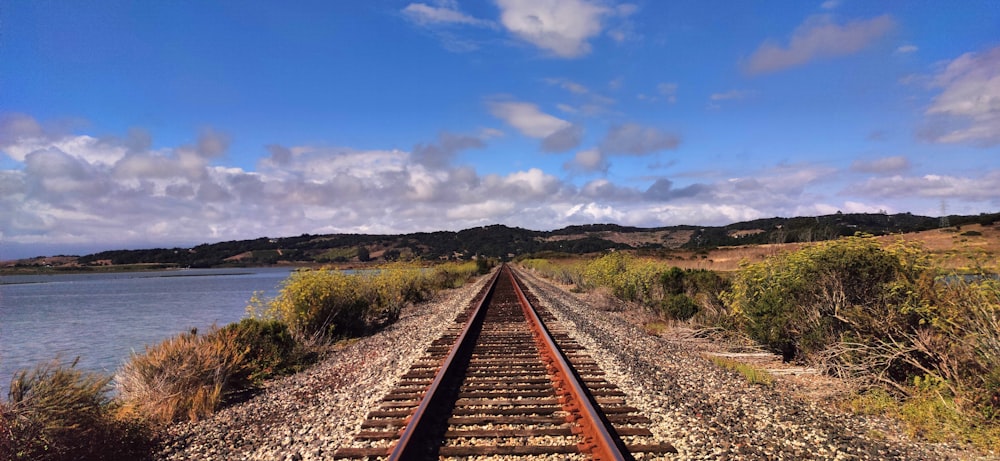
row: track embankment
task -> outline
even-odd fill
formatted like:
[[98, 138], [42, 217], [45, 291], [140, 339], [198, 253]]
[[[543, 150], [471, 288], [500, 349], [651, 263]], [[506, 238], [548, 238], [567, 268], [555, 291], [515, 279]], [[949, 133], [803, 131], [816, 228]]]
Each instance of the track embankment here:
[[[882, 419], [842, 414], [793, 395], [780, 380], [771, 386], [748, 385], [741, 375], [718, 368], [685, 345], [648, 334], [620, 313], [597, 309], [578, 296], [524, 271], [519, 271], [532, 303], [548, 312], [546, 323], [581, 346], [601, 371], [602, 378], [621, 391], [620, 399], [649, 419], [643, 426], [655, 440], [668, 441], [676, 451], [655, 454], [662, 459], [955, 459], [958, 452], [947, 447], [918, 444], [898, 435], [898, 430]], [[197, 423], [185, 423], [172, 426], [158, 460], [307, 460], [332, 459], [339, 449], [351, 447], [372, 412], [379, 412], [381, 403], [453, 326], [490, 278], [485, 277], [460, 289], [442, 292], [431, 302], [407, 308], [397, 323], [377, 334], [347, 344], [323, 362], [299, 374], [272, 382], [263, 393]]]

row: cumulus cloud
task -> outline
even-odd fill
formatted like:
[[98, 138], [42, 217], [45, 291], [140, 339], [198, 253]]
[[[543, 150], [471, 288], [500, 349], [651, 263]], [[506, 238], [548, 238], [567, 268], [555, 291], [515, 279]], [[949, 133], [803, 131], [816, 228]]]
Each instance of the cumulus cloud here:
[[908, 176], [896, 175], [888, 177], [875, 177], [860, 183], [850, 185], [844, 193], [859, 194], [877, 198], [901, 198], [918, 197], [938, 199], [960, 199], [964, 201], [977, 201], [995, 204], [1000, 203], [995, 191], [1000, 189], [1000, 169], [992, 169], [983, 173], [982, 177], [963, 177], [944, 175], [929, 174], [921, 176]]
[[526, 136], [540, 139], [545, 138], [563, 129], [571, 127], [571, 123], [554, 116], [542, 112], [537, 105], [531, 103], [515, 101], [489, 101], [488, 106], [491, 112], [495, 117], [500, 118]]
[[933, 86], [941, 89], [941, 93], [937, 95], [925, 112], [929, 118], [927, 127], [923, 129], [922, 136], [932, 142], [945, 143], [968, 143], [985, 147], [990, 147], [1000, 144], [1000, 45], [980, 53], [966, 53], [947, 64], [943, 70], [933, 77]]
[[911, 166], [909, 160], [903, 156], [895, 156], [869, 160], [860, 159], [853, 161], [850, 167], [851, 171], [863, 173], [886, 174], [896, 174], [908, 170]]
[[676, 149], [680, 142], [679, 136], [665, 132], [653, 127], [648, 127], [633, 123], [612, 126], [597, 147], [583, 150], [576, 153], [573, 159], [563, 165], [565, 170], [580, 173], [602, 172], [606, 174], [610, 167], [608, 157], [616, 155], [643, 156], [665, 150]]
[[25, 114], [17, 113], [8, 113], [0, 115], [0, 147], [4, 148], [16, 145], [23, 142], [44, 137], [44, 131], [41, 125], [33, 118]]
[[571, 125], [554, 132], [543, 139], [541, 147], [544, 152], [561, 152], [572, 149], [580, 145], [583, 137], [584, 131], [582, 127], [578, 125]]
[[222, 155], [228, 148], [230, 141], [229, 136], [223, 133], [214, 130], [210, 128], [206, 128], [201, 133], [197, 141], [195, 151], [200, 157], [207, 158], [213, 158]]
[[[31, 136], [8, 136], [4, 150], [26, 151], [15, 169], [0, 170], [0, 222], [6, 258], [13, 247], [25, 247], [29, 257], [43, 252], [41, 245], [72, 245], [95, 250], [143, 246], [190, 245], [205, 242], [310, 233], [396, 233], [458, 229], [497, 223], [536, 229], [551, 229], [573, 224], [610, 221], [633, 226], [688, 224], [714, 225], [768, 216], [805, 214], [840, 209], [888, 208], [913, 196], [929, 198], [936, 204], [942, 197], [998, 204], [994, 191], [1000, 189], [1000, 170], [987, 171], [976, 177], [879, 175], [844, 189], [845, 201], [837, 204], [824, 188], [837, 182], [838, 170], [810, 164], [791, 164], [740, 172], [741, 177], [727, 178], [721, 173], [686, 173], [688, 181], [683, 187], [666, 178], [636, 179], [595, 178], [579, 186], [544, 169], [527, 167], [502, 174], [480, 174], [471, 166], [451, 166], [452, 153], [478, 146], [485, 138], [444, 132], [411, 150], [361, 150], [348, 147], [273, 144], [262, 148], [256, 170], [213, 164], [205, 157], [225, 153], [225, 136], [204, 132], [187, 145], [152, 148], [144, 141], [132, 142], [129, 136], [97, 139], [84, 135], [56, 135], [31, 128], [30, 119], [18, 121]], [[576, 152], [571, 164], [582, 171], [608, 170], [608, 159], [618, 155], [638, 155], [669, 145], [670, 135], [649, 127], [624, 125], [610, 130], [607, 136], [617, 147], [607, 152], [600, 146]], [[857, 162], [854, 170], [890, 172], [906, 163], [891, 158]]]
[[664, 132], [656, 128], [643, 126], [633, 123], [628, 123], [612, 127], [600, 145], [601, 151], [607, 154], [644, 155], [665, 150], [676, 149], [681, 141], [678, 135]]
[[888, 14], [869, 19], [851, 21], [845, 24], [836, 24], [830, 15], [817, 15], [810, 17], [794, 31], [787, 45], [783, 45], [770, 40], [761, 44], [745, 63], [744, 70], [752, 75], [778, 71], [802, 65], [815, 59], [853, 54], [865, 48], [883, 36], [895, 27], [895, 21]]
[[598, 148], [593, 148], [577, 152], [572, 160], [564, 164], [564, 169], [575, 172], [607, 172], [609, 166], [604, 154]]
[[443, 168], [449, 166], [456, 155], [461, 151], [474, 148], [480, 148], [486, 145], [480, 138], [441, 132], [436, 143], [419, 144], [413, 148], [412, 154], [414, 162], [422, 164], [430, 168]]
[[602, 33], [602, 20], [617, 11], [601, 4], [584, 0], [497, 0], [501, 11], [501, 22], [504, 27], [519, 38], [559, 57], [572, 58], [588, 54], [591, 48], [588, 41]]
[[673, 182], [666, 178], [658, 178], [643, 194], [643, 198], [650, 201], [669, 201], [677, 199], [690, 198], [705, 194], [706, 195], [711, 193], [712, 188], [707, 185], [698, 183], [689, 185], [682, 188], [673, 188]]

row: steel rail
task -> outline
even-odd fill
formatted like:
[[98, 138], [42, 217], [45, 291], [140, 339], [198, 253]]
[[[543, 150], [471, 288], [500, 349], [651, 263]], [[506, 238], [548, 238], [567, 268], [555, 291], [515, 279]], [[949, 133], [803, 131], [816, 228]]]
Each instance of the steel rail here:
[[417, 451], [419, 443], [413, 443], [420, 440], [421, 432], [425, 430], [426, 421], [429, 417], [429, 409], [436, 397], [441, 394], [438, 390], [442, 383], [456, 372], [453, 365], [456, 361], [458, 356], [472, 345], [468, 343], [476, 339], [469, 333], [486, 311], [482, 308], [492, 299], [499, 277], [504, 268], [502, 267], [493, 276], [489, 283], [490, 287], [471, 314], [463, 329], [435, 377], [415, 411], [409, 419], [402, 432], [398, 441], [389, 454], [389, 461], [415, 460], [422, 459]]
[[522, 308], [537, 339], [541, 343], [543, 355], [549, 358], [556, 371], [557, 380], [561, 382], [572, 398], [572, 403], [581, 418], [576, 422], [581, 425], [584, 442], [581, 446], [592, 454], [595, 460], [620, 460], [633, 459], [619, 444], [619, 439], [610, 433], [601, 412], [595, 407], [589, 395], [581, 383], [575, 371], [553, 339], [550, 333], [526, 297], [512, 270], [507, 270]]
[[423, 459], [427, 453], [421, 453], [423, 439], [427, 437], [431, 409], [436, 407], [441, 393], [439, 389], [460, 371], [456, 369], [463, 355], [471, 352], [478, 336], [472, 332], [480, 323], [486, 312], [485, 306], [491, 302], [499, 278], [504, 273], [508, 276], [538, 344], [542, 355], [554, 370], [554, 381], [561, 384], [570, 400], [564, 404], [574, 416], [575, 421], [580, 427], [580, 434], [583, 440], [578, 446], [581, 451], [589, 453], [597, 460], [629, 460], [633, 459], [606, 426], [606, 420], [593, 403], [590, 396], [580, 382], [576, 373], [527, 299], [512, 269], [504, 265], [494, 275], [490, 281], [488, 290], [470, 315], [461, 332], [425, 393], [419, 405], [408, 419], [397, 442], [389, 453], [388, 459], [392, 461], [406, 461]]

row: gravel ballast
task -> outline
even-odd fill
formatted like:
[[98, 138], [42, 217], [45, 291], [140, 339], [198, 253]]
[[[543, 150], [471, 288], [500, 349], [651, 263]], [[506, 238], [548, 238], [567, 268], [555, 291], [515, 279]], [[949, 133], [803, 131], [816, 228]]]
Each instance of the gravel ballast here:
[[948, 446], [914, 443], [897, 434], [886, 434], [893, 427], [880, 419], [832, 412], [815, 403], [793, 398], [780, 381], [772, 386], [750, 385], [743, 376], [720, 368], [682, 344], [651, 335], [626, 319], [623, 313], [597, 309], [565, 290], [522, 269], [522, 279], [543, 306], [549, 309], [576, 340], [587, 349], [608, 375], [607, 379], [620, 387], [631, 404], [641, 409], [654, 421], [652, 431], [674, 445], [680, 452], [671, 459], [787, 459], [872, 460], [895, 459], [930, 460], [969, 458], [980, 459], [975, 455], [963, 456]]
[[271, 382], [264, 391], [245, 402], [223, 409], [211, 417], [195, 423], [181, 423], [170, 427], [165, 445], [156, 458], [163, 460], [308, 460], [331, 459], [336, 449], [350, 441], [368, 413], [422, 354], [432, 341], [441, 335], [487, 281], [489, 277], [482, 277], [460, 289], [440, 291], [432, 301], [404, 309], [399, 320], [385, 330], [345, 345], [322, 362], [300, 373]]
[[[947, 446], [916, 443], [892, 432], [884, 420], [834, 412], [819, 404], [791, 396], [780, 380], [772, 386], [749, 385], [741, 375], [721, 369], [680, 343], [650, 335], [620, 313], [596, 309], [581, 298], [526, 271], [518, 271], [530, 291], [559, 321], [557, 328], [566, 331], [585, 347], [607, 374], [606, 379], [622, 389], [629, 404], [641, 409], [653, 422], [650, 429], [662, 441], [671, 443], [679, 451], [666, 459], [949, 459], [970, 458]], [[244, 402], [227, 408], [200, 422], [171, 425], [164, 446], [156, 456], [161, 460], [305, 460], [330, 459], [337, 448], [348, 445], [369, 412], [466, 306], [489, 278], [484, 276], [462, 288], [440, 292], [433, 301], [405, 309], [399, 321], [385, 330], [346, 345], [306, 371], [271, 382], [263, 392]]]

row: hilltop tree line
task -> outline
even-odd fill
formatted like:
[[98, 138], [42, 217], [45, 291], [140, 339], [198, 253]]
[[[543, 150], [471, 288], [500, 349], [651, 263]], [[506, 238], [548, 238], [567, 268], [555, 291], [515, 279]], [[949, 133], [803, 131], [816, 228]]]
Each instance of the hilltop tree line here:
[[[837, 214], [816, 217], [768, 218], [716, 227], [678, 226], [648, 229], [608, 224], [572, 226], [553, 231], [536, 231], [499, 225], [480, 227], [455, 232], [445, 231], [399, 235], [345, 234], [319, 235], [304, 234], [294, 237], [253, 239], [199, 245], [192, 248], [167, 248], [105, 251], [80, 257], [78, 263], [85, 265], [108, 263], [116, 265], [131, 264], [168, 264], [186, 267], [206, 267], [274, 264], [279, 262], [335, 262], [410, 259], [437, 260], [467, 260], [484, 257], [506, 260], [514, 256], [538, 253], [589, 254], [615, 249], [634, 249], [629, 245], [604, 238], [608, 232], [622, 234], [657, 231], [691, 231], [691, 238], [680, 248], [701, 249], [736, 245], [822, 241], [862, 233], [877, 235], [923, 231], [940, 227], [944, 221], [951, 226], [974, 224], [991, 225], [1000, 219], [1000, 213], [936, 218], [909, 214]], [[665, 242], [646, 242], [641, 248], [647, 251], [672, 250]]]

